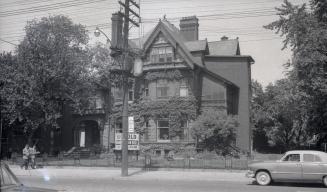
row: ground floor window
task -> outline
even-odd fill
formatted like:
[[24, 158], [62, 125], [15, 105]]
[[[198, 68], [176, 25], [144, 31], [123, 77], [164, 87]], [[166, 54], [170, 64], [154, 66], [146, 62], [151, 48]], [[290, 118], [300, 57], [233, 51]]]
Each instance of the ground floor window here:
[[165, 119], [160, 119], [162, 120], [157, 120], [157, 137], [158, 141], [169, 141], [170, 137], [169, 139], [169, 122], [167, 118], [167, 120]]

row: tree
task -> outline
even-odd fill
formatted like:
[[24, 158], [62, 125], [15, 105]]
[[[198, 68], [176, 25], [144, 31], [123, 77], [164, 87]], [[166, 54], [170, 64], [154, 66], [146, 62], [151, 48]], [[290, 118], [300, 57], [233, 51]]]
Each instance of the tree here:
[[191, 128], [193, 137], [198, 141], [198, 147], [211, 151], [215, 151], [219, 155], [225, 156], [230, 155], [234, 153], [236, 149], [235, 145], [236, 133], [236, 128], [238, 125], [238, 121], [235, 116], [227, 115], [225, 113], [215, 110], [211, 109], [202, 112], [193, 123]]
[[312, 131], [308, 132], [312, 137], [315, 135], [325, 136], [326, 143], [327, 141], [326, 135], [327, 131], [327, 55], [327, 26], [326, 11], [327, 3], [323, 0], [312, 0], [310, 5], [313, 11], [308, 11], [306, 5], [296, 6], [285, 0], [281, 8], [277, 8], [278, 14], [280, 16], [279, 20], [273, 22], [264, 27], [271, 30], [276, 30], [276, 33], [280, 33], [285, 38], [284, 43], [284, 48], [290, 46], [293, 51], [293, 59], [288, 65], [288, 77], [292, 82], [298, 91], [299, 96], [304, 100], [305, 106], [303, 109], [308, 116], [308, 123], [304, 124]]
[[6, 113], [10, 114], [10, 123], [18, 122], [23, 123], [25, 129], [31, 137], [34, 129], [41, 128], [53, 128], [58, 127], [58, 120], [63, 114], [63, 107], [68, 106], [76, 110], [81, 111], [83, 104], [85, 104], [87, 96], [90, 92], [91, 86], [89, 66], [89, 53], [85, 47], [88, 41], [88, 37], [87, 32], [84, 26], [73, 24], [71, 20], [64, 16], [43, 17], [40, 21], [35, 20], [28, 22], [25, 28], [26, 34], [25, 38], [19, 45], [16, 51], [17, 55], [17, 65], [10, 68], [10, 72], [13, 74], [11, 78], [12, 83], [5, 82], [4, 87], [8, 90], [4, 95], [7, 99], [5, 105]]
[[250, 108], [252, 129], [253, 141], [253, 148], [256, 150], [263, 150], [267, 149], [268, 145], [268, 140], [266, 132], [266, 127], [271, 125], [271, 121], [267, 118], [268, 114], [267, 115], [266, 107], [265, 103], [266, 103], [265, 93], [262, 86], [258, 81], [254, 80], [253, 79], [251, 83], [252, 89], [251, 106]]
[[278, 146], [284, 150], [288, 150], [293, 148], [297, 148], [302, 145], [306, 144], [310, 138], [308, 136], [308, 131], [307, 127], [308, 115], [305, 109], [306, 105], [305, 100], [302, 99], [301, 95], [298, 91], [288, 79], [281, 79], [276, 82], [274, 86], [271, 84], [267, 86], [265, 94], [266, 94], [265, 102], [266, 120], [268, 123], [265, 128], [269, 141], [272, 145]]

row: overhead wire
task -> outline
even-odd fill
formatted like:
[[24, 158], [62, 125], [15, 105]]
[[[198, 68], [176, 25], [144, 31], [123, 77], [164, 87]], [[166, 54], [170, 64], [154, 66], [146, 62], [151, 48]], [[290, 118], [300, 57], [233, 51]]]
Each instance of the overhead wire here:
[[[200, 21], [207, 21], [223, 19], [233, 19], [244, 18], [259, 17], [270, 16], [275, 15], [276, 11], [272, 8], [266, 7], [261, 8], [251, 9], [235, 12], [227, 12], [211, 14], [198, 15], [197, 17], [202, 19]], [[68, 5], [73, 6], [82, 6], [87, 5], [93, 3], [98, 3], [103, 2], [109, 0], [93, 0], [91, 3], [91, 0], [77, 0], [73, 1], [69, 1], [49, 4], [50, 5], [45, 5], [35, 6], [31, 8], [27, 9], [18, 9], [4, 12], [0, 12], [0, 18], [2, 14], [8, 14], [14, 16], [11, 14], [17, 14], [16, 16], [27, 14], [31, 14], [28, 12], [35, 11], [40, 12], [44, 11], [57, 10], [55, 9], [61, 10], [66, 9]], [[86, 11], [81, 7], [76, 10], [75, 7], [75, 16], [82, 14], [89, 18], [87, 18], [84, 20], [79, 20], [82, 21], [95, 23], [90, 19], [90, 14], [87, 13], [90, 11]], [[144, 29], [144, 24], [150, 24], [158, 22], [158, 18], [144, 18], [141, 23]], [[98, 26], [105, 28], [110, 29], [110, 23], [100, 23], [86, 26], [88, 29]], [[24, 37], [24, 32], [20, 33], [3, 36], [10, 39], [20, 38]], [[181, 17], [173, 17], [167, 19], [172, 22], [177, 22]], [[203, 29], [202, 32], [213, 32], [217, 33], [218, 31], [214, 29]], [[141, 5], [148, 3], [155, 3], [158, 1], [149, 1], [143, 0]], [[264, 3], [271, 2], [273, 1], [256, 1], [257, 5]], [[260, 32], [254, 33], [243, 33], [243, 35], [248, 35], [261, 34]], [[45, 3], [49, 1], [38, 0], [33, 2]], [[193, 6], [186, 6], [186, 8], [196, 8]], [[93, 8], [97, 10], [102, 10], [102, 8], [97, 8]], [[70, 17], [74, 17], [74, 14], [70, 14]], [[273, 2], [279, 2], [282, 0], [277, 0]], [[100, 13], [98, 12], [93, 15], [95, 16]], [[207, 7], [210, 5], [202, 6], [203, 7]], [[15, 1], [18, 2], [25, 2], [23, 1]], [[249, 4], [247, 3], [240, 3], [243, 4]], [[199, 12], [205, 12], [203, 11], [196, 11]], [[74, 13], [72, 10], [70, 13]], [[229, 31], [223, 31], [226, 33]], [[183, 11], [179, 13], [184, 13]], [[234, 32], [237, 33], [237, 30]], [[106, 11], [107, 9], [102, 11]], [[231, 31], [228, 32], [231, 33]]]

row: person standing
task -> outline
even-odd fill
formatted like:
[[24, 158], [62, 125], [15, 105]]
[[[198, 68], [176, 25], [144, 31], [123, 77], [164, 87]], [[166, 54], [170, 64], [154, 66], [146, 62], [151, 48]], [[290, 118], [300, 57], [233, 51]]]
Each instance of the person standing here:
[[36, 168], [35, 155], [37, 154], [36, 147], [34, 144], [33, 147], [29, 148], [29, 152], [30, 158], [31, 168], [34, 169]]
[[23, 150], [23, 163], [21, 167], [21, 168], [25, 167], [26, 171], [28, 169], [29, 159], [29, 146], [30, 145], [26, 144]]

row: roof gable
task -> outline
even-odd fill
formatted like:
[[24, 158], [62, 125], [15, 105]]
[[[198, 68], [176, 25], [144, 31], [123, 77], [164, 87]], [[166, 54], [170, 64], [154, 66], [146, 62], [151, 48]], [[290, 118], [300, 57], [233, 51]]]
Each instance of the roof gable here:
[[145, 40], [143, 48], [144, 53], [146, 53], [154, 42], [159, 34], [162, 33], [163, 35], [166, 39], [169, 44], [176, 49], [177, 53], [183, 58], [189, 67], [193, 69], [195, 64], [196, 65], [202, 67], [204, 67], [203, 66], [202, 62], [197, 59], [194, 58], [186, 46], [184, 41], [180, 35], [178, 29], [173, 25], [166, 20], [160, 20], [156, 27], [155, 28], [146, 40]]

